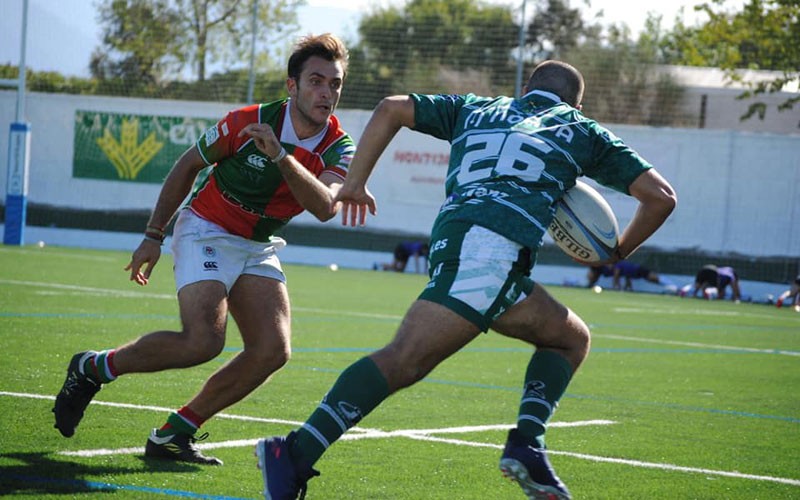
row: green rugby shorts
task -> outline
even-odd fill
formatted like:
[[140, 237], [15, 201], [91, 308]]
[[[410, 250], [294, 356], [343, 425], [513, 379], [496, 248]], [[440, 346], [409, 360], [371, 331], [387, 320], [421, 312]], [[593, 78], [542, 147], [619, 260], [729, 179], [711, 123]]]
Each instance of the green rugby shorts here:
[[535, 252], [494, 232], [472, 223], [460, 221], [451, 221], [434, 227], [431, 237], [429, 258], [430, 266], [429, 270], [430, 280], [418, 298], [440, 304], [478, 326], [485, 333], [493, 321], [510, 307], [528, 296], [533, 288], [530, 272], [535, 261]]

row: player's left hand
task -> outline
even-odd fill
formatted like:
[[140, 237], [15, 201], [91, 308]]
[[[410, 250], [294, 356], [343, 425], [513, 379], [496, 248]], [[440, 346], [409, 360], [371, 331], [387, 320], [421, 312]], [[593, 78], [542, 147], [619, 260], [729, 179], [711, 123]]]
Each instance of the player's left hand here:
[[280, 152], [282, 147], [272, 128], [268, 124], [254, 123], [250, 123], [239, 132], [238, 137], [242, 137], [246, 135], [252, 138], [257, 148], [269, 158], [275, 158]]

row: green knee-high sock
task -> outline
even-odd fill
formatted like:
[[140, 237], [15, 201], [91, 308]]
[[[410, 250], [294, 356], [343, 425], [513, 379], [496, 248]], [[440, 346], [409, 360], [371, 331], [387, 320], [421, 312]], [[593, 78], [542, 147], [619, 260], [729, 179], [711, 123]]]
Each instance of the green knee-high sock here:
[[559, 401], [570, 381], [573, 371], [569, 362], [562, 356], [552, 351], [537, 350], [531, 358], [526, 372], [524, 390], [518, 418], [517, 427], [521, 435], [530, 439], [533, 446], [541, 448], [545, 447], [544, 436], [547, 422], [555, 410]]
[[343, 372], [317, 408], [301, 428], [297, 430], [296, 438], [291, 447], [290, 454], [294, 462], [311, 466], [319, 459], [328, 447], [350, 428], [354, 426], [389, 396], [388, 382], [370, 357], [364, 357], [350, 366]]

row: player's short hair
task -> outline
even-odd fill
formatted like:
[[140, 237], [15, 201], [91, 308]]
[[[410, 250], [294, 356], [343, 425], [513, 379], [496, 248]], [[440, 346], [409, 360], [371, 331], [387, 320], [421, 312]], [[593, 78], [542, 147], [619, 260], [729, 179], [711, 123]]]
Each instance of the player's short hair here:
[[295, 46], [288, 62], [288, 76], [295, 79], [299, 77], [307, 60], [313, 56], [317, 56], [331, 62], [340, 61], [345, 75], [347, 74], [347, 69], [349, 54], [345, 44], [337, 37], [329, 32], [321, 35], [308, 35], [300, 39]]
[[535, 89], [551, 92], [559, 96], [563, 101], [572, 106], [576, 107], [580, 104], [583, 97], [584, 89], [584, 80], [582, 74], [574, 67], [564, 62], [555, 60], [547, 60], [537, 65], [533, 70], [529, 78], [527, 85], [528, 92]]

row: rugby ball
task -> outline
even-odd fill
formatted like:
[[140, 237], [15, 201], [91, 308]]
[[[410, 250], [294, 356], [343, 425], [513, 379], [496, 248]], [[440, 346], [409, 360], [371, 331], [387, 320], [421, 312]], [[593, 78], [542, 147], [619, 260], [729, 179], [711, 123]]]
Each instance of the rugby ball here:
[[556, 202], [555, 214], [548, 228], [548, 232], [558, 247], [572, 258], [587, 264], [594, 264], [608, 260], [612, 256], [618, 245], [619, 231], [617, 220], [609, 204], [594, 188], [578, 180], [575, 186], [565, 192], [561, 199]]

